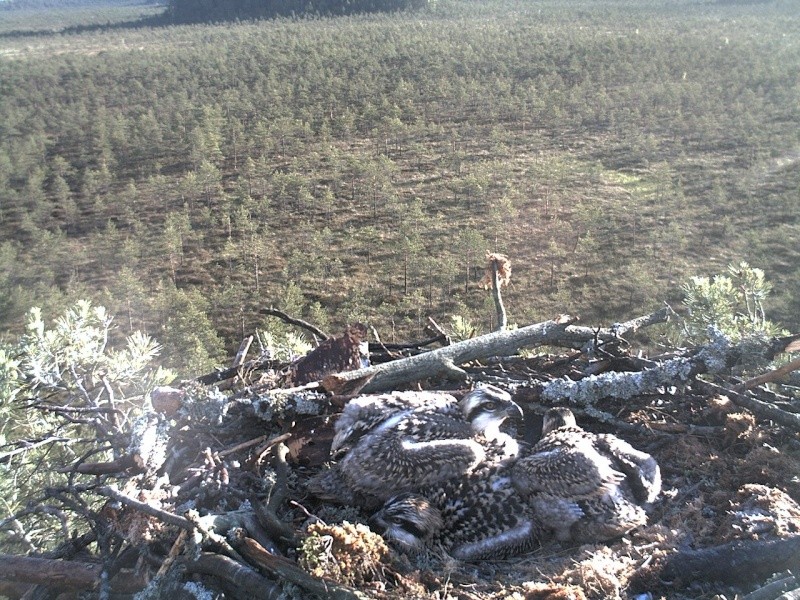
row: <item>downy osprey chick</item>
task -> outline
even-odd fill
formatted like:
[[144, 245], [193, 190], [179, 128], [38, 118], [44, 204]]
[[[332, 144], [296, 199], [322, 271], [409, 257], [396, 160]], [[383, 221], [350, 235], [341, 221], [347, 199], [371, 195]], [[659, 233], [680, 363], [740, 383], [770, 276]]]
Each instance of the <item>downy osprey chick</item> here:
[[343, 503], [374, 506], [401, 492], [412, 491], [485, 467], [513, 459], [519, 451], [517, 441], [499, 429], [508, 417], [522, 417], [521, 410], [508, 393], [494, 386], [482, 385], [469, 392], [458, 402], [451, 395], [426, 392], [402, 392], [357, 398], [349, 402], [336, 425], [332, 456], [342, 456], [338, 463], [312, 480], [309, 485], [310, 491], [318, 497]]
[[516, 461], [511, 471], [513, 485], [520, 494], [527, 498], [545, 525], [553, 530], [558, 539], [584, 542], [606, 540], [623, 535], [636, 527], [646, 523], [645, 506], [655, 500], [661, 489], [660, 469], [653, 457], [634, 448], [626, 442], [611, 434], [595, 434], [584, 430], [577, 425], [573, 413], [566, 407], [551, 408], [545, 413], [542, 438]]

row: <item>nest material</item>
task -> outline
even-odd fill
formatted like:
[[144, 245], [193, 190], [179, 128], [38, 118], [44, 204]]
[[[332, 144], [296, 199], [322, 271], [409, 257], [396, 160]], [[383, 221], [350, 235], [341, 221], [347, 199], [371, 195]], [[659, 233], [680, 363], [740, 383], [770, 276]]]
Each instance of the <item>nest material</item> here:
[[487, 263], [483, 278], [479, 284], [484, 289], [493, 289], [493, 265], [496, 265], [498, 282], [500, 288], [507, 287], [510, 282], [511, 276], [511, 262], [507, 256], [499, 253], [487, 253], [486, 257]]
[[307, 536], [300, 547], [298, 561], [301, 567], [315, 577], [330, 579], [344, 585], [359, 587], [377, 582], [386, 583], [386, 565], [388, 561], [389, 549], [381, 536], [372, 532], [366, 525], [345, 521], [338, 525], [328, 525], [321, 522], [312, 523], [307, 529]]

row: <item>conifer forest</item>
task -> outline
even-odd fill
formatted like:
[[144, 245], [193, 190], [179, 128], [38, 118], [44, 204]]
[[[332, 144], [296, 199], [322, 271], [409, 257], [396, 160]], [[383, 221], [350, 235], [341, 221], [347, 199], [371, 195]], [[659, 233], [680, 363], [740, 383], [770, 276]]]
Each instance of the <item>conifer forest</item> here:
[[491, 301], [477, 285], [486, 251], [502, 252], [514, 260], [515, 278], [505, 296], [512, 324], [530, 322], [561, 312], [580, 314], [585, 324], [616, 319], [680, 299], [682, 284], [691, 276], [713, 274], [742, 259], [765, 270], [775, 289], [768, 311], [773, 319], [791, 328], [798, 324], [798, 272], [799, 23], [791, 2], [741, 3], [626, 1], [591, 2], [453, 1], [433, 1], [426, 10], [332, 17], [293, 18], [200, 25], [151, 24], [164, 8], [139, 5], [1, 12], [0, 111], [0, 324], [4, 331], [19, 332], [31, 305], [54, 314], [77, 298], [91, 298], [114, 314], [121, 334], [142, 330], [163, 341], [172, 367], [194, 374], [232, 355], [244, 333], [268, 327], [258, 309], [274, 306], [335, 331], [354, 319], [373, 322], [388, 341], [416, 337], [429, 314], [445, 324], [455, 315], [490, 331]]

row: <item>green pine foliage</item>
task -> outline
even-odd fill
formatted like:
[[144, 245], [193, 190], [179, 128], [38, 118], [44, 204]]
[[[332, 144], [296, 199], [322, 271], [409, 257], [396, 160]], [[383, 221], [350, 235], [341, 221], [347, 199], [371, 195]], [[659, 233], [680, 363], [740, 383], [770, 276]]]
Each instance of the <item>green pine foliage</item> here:
[[564, 313], [580, 314], [585, 324], [605, 323], [681, 300], [680, 282], [744, 260], [762, 268], [775, 290], [762, 304], [766, 318], [798, 330], [800, 259], [797, 83], [800, 78], [800, 20], [790, 0], [757, 6], [626, 0], [531, 3], [514, 0], [437, 1], [422, 11], [152, 27], [140, 19], [152, 14], [152, 6], [110, 16], [76, 10], [63, 27], [27, 13], [0, 19], [0, 153], [0, 330], [10, 341], [23, 332], [27, 310], [40, 305], [45, 315], [61, 313], [80, 298], [90, 298], [118, 316], [111, 342], [143, 330], [166, 344], [161, 358], [186, 377], [233, 356], [243, 335], [274, 327], [257, 313], [262, 306], [278, 306], [292, 285], [298, 289], [295, 316], [313, 320], [327, 314], [326, 329], [335, 334], [352, 318], [369, 321], [387, 342], [420, 337], [428, 313], [442, 324], [460, 314], [480, 332], [492, 328], [486, 292], [478, 287], [486, 250], [508, 254], [515, 273], [504, 297], [511, 321], [522, 324]]
[[[146, 395], [152, 388], [173, 379], [174, 375], [155, 364], [161, 348], [153, 339], [142, 333], [133, 333], [119, 346], [113, 347], [110, 342], [113, 320], [106, 310], [87, 301], [79, 301], [50, 323], [39, 308], [32, 308], [26, 319], [25, 333], [14, 343], [0, 345], [0, 513], [4, 515], [0, 528], [0, 546], [6, 551], [24, 553], [45, 551], [66, 540], [72, 531], [85, 528], [75, 520], [99, 507], [84, 505], [78, 511], [72, 493], [80, 494], [81, 486], [93, 483], [94, 477], [58, 471], [79, 462], [101, 462], [115, 459], [108, 443], [114, 439], [118, 444], [129, 433], [132, 422], [142, 413]], [[47, 489], [68, 489], [42, 506], [39, 497], [44, 499]]]
[[773, 286], [767, 281], [763, 270], [752, 267], [745, 262], [729, 265], [726, 274], [720, 274], [710, 277], [693, 276], [683, 287], [684, 297], [683, 305], [686, 309], [686, 315], [681, 324], [684, 341], [698, 344], [708, 341], [710, 331], [717, 331], [737, 342], [748, 337], [767, 337], [786, 333], [766, 317], [765, 304]]

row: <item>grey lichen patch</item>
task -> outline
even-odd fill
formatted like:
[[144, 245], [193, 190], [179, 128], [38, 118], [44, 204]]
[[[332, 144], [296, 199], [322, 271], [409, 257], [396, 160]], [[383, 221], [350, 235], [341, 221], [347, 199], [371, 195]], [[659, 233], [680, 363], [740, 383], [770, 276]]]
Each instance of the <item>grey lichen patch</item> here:
[[709, 327], [708, 336], [710, 340], [697, 354], [697, 359], [702, 361], [709, 373], [720, 373], [727, 370], [732, 346], [731, 339], [719, 330], [713, 327]]
[[708, 334], [710, 341], [698, 350], [692, 358], [679, 357], [664, 361], [654, 367], [638, 372], [608, 372], [575, 381], [565, 378], [553, 381], [545, 385], [542, 394], [542, 399], [551, 402], [566, 399], [578, 405], [589, 406], [602, 398], [609, 397], [625, 400], [639, 395], [657, 393], [663, 388], [688, 383], [693, 376], [700, 372], [715, 374], [729, 372], [733, 363], [741, 370], [763, 366], [768, 359], [770, 340], [764, 336], [752, 336], [734, 344], [730, 337], [712, 327]]
[[171, 426], [167, 419], [156, 413], [151, 412], [142, 415], [135, 419], [131, 426], [130, 441], [126, 452], [132, 456], [137, 456], [141, 467], [148, 476], [155, 474], [166, 461], [168, 451], [169, 433]]
[[182, 589], [198, 600], [214, 600], [217, 596], [201, 584], [197, 582], [190, 581], [185, 583]]
[[190, 421], [201, 422], [218, 425], [222, 423], [231, 405], [228, 396], [215, 387], [209, 387], [192, 383], [185, 386], [186, 395], [183, 400], [179, 413], [180, 417]]
[[318, 415], [327, 404], [327, 399], [323, 394], [314, 392], [284, 392], [280, 390], [273, 390], [267, 393], [258, 395], [251, 399], [251, 402], [255, 416], [269, 422], [279, 418], [291, 418], [298, 415]]
[[697, 359], [703, 362], [708, 372], [712, 374], [733, 372], [739, 375], [766, 370], [774, 357], [775, 350], [773, 344], [775, 339], [763, 332], [754, 333], [740, 339], [733, 338], [715, 328], [710, 327], [708, 332], [709, 342], [697, 353]]
[[181, 590], [185, 584], [181, 579], [183, 574], [182, 569], [174, 568], [168, 570], [163, 574], [157, 576], [150, 581], [147, 586], [132, 596], [134, 600], [157, 600], [174, 596], [177, 597], [182, 597]]
[[592, 375], [578, 381], [570, 380], [566, 378], [555, 380], [545, 385], [542, 394], [543, 400], [550, 402], [566, 399], [578, 405], [589, 406], [606, 396], [621, 399], [628, 399], [641, 394], [657, 393], [660, 387], [688, 381], [693, 367], [691, 361], [685, 358], [676, 358], [662, 363], [656, 367], [640, 372], [609, 372], [598, 375]]

